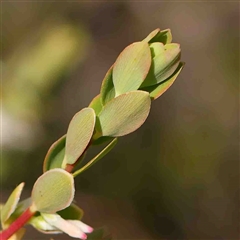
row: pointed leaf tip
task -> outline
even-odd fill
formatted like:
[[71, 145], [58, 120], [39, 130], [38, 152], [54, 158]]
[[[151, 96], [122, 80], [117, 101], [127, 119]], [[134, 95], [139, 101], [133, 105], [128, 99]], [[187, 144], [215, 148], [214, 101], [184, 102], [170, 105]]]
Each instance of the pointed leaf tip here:
[[20, 184], [14, 189], [14, 190], [11, 194], [6, 203], [1, 210], [1, 219], [2, 223], [6, 222], [9, 218], [11, 215], [15, 210], [20, 199], [21, 194], [25, 184], [24, 182]]
[[152, 40], [160, 31], [160, 28], [158, 28], [154, 30], [142, 41], [148, 42]]
[[152, 34], [152, 38], [148, 40], [149, 43], [160, 42], [164, 44], [168, 44], [172, 42], [172, 36], [171, 31], [170, 29], [166, 29], [161, 31], [160, 31], [155, 34], [154, 37]]

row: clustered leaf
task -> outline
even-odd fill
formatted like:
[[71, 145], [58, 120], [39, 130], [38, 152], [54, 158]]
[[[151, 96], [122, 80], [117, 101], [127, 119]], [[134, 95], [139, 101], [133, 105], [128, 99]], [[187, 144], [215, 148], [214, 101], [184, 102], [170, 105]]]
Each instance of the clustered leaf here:
[[117, 137], [123, 136], [137, 130], [145, 121], [150, 111], [151, 101], [156, 99], [164, 93], [173, 83], [185, 64], [180, 61], [181, 54], [180, 45], [176, 43], [172, 43], [172, 35], [170, 29], [163, 30], [157, 29], [149, 34], [146, 38], [139, 42], [136, 42], [128, 46], [122, 51], [117, 59], [107, 72], [102, 83], [100, 92], [91, 102], [88, 107], [77, 113], [71, 121], [68, 129], [67, 134], [53, 144], [48, 152], [44, 162], [44, 171], [55, 168], [61, 168], [66, 169], [68, 165], [75, 166], [77, 162], [83, 159], [90, 145], [98, 145]]
[[148, 92], [149, 92], [151, 99], [155, 100], [156, 99], [162, 95], [174, 82], [184, 66], [184, 63], [181, 62], [178, 67], [172, 75], [162, 83], [160, 83], [156, 85], [150, 86], [141, 89]]
[[[145, 121], [149, 115], [151, 104], [151, 100], [155, 100], [165, 92], [174, 82], [184, 66], [184, 63], [180, 61], [181, 55], [180, 45], [176, 43], [172, 43], [172, 35], [170, 29], [162, 30], [156, 29], [140, 42], [136, 42], [128, 46], [122, 51], [117, 59], [107, 72], [102, 83], [100, 93], [90, 102], [89, 106], [75, 114], [70, 123], [66, 134], [52, 144], [45, 157], [43, 167], [44, 174], [38, 178], [33, 187], [31, 198], [18, 203], [24, 184], [23, 182], [15, 189], [1, 210], [1, 217], [2, 227], [4, 228], [13, 221], [24, 211], [28, 208], [36, 214], [30, 219], [29, 223], [38, 230], [44, 233], [60, 233], [64, 232], [73, 237], [78, 238], [86, 239], [88, 233], [89, 239], [111, 239], [111, 236], [105, 236], [103, 229], [96, 229], [95, 231], [89, 226], [80, 221], [83, 215], [83, 211], [73, 203], [75, 190], [74, 185], [74, 177], [83, 172], [97, 162], [113, 149], [117, 142], [117, 138], [128, 134], [138, 129]], [[108, 142], [103, 150], [79, 169], [72, 174], [70, 173], [85, 156], [90, 146], [102, 144]], [[12, 239], [21, 239], [25, 230], [22, 228], [12, 236]]]

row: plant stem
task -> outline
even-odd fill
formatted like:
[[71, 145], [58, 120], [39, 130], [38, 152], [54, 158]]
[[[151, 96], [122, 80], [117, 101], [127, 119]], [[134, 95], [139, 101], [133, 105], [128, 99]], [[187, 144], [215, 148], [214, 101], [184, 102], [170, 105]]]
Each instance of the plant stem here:
[[11, 223], [11, 225], [6, 229], [1, 232], [0, 233], [0, 239], [3, 240], [7, 240], [22, 227], [26, 224], [35, 213], [35, 212], [31, 211], [30, 206], [26, 211], [21, 214], [15, 221]]
[[74, 178], [75, 177], [86, 170], [94, 164], [99, 160], [105, 156], [116, 144], [117, 142], [117, 138], [114, 138], [105, 148], [92, 159], [86, 164], [81, 168], [77, 170], [73, 173]]

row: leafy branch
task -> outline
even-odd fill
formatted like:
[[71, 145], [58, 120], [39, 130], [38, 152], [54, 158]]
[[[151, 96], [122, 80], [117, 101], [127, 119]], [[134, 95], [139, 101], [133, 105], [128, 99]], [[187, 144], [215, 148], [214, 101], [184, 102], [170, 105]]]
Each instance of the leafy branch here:
[[[113, 149], [117, 142], [118, 138], [133, 132], [139, 128], [146, 120], [150, 112], [151, 102], [161, 96], [173, 83], [181, 71], [184, 65], [180, 60], [181, 52], [179, 43], [172, 43], [172, 35], [169, 29], [161, 31], [157, 28], [143, 40], [132, 44], [126, 47], [109, 70], [103, 80], [100, 92], [87, 107], [76, 113], [70, 123], [66, 134], [52, 144], [46, 155], [43, 164], [43, 174], [38, 178], [33, 187], [31, 197], [23, 201], [18, 202], [25, 183], [20, 184], [12, 193], [1, 211], [1, 222], [3, 230], [0, 234], [0, 240], [15, 239], [22, 239], [25, 232], [24, 225], [29, 224], [43, 233], [66, 233], [71, 237], [83, 239], [112, 239], [108, 235], [104, 237], [104, 231], [96, 230], [82, 222], [83, 211], [73, 203], [75, 193], [74, 178], [91, 167]], [[107, 143], [104, 149], [83, 166], [78, 168], [80, 162], [84, 159], [89, 148]]]

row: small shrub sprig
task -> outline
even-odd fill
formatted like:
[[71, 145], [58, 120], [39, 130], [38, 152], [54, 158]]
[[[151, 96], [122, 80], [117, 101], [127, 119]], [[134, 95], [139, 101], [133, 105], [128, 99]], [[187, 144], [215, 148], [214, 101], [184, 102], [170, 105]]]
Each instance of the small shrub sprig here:
[[[173, 43], [170, 29], [162, 30], [156, 29], [141, 41], [133, 43], [125, 48], [108, 71], [102, 82], [100, 94], [96, 96], [88, 106], [75, 114], [68, 127], [67, 133], [55, 142], [48, 151], [43, 163], [43, 173], [34, 184], [31, 195], [28, 199], [18, 202], [25, 183], [17, 186], [1, 209], [1, 217], [2, 231], [0, 235], [0, 240], [15, 239], [20, 240], [24, 236], [25, 230], [24, 225], [28, 224], [45, 234], [66, 233], [73, 238], [86, 239], [111, 239], [110, 235], [105, 237], [102, 229], [95, 230], [82, 222], [83, 212], [73, 201], [75, 193], [74, 178], [89, 168], [111, 151], [116, 144], [118, 138], [137, 130], [145, 121], [148, 116], [152, 101], [161, 96], [173, 83], [181, 71], [184, 65], [180, 60], [181, 51], [179, 44]], [[91, 146], [106, 144], [101, 152], [83, 166], [78, 168], [79, 164], [83, 159]]]

